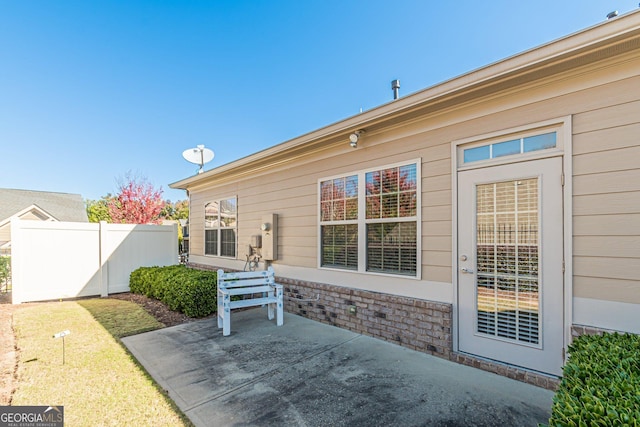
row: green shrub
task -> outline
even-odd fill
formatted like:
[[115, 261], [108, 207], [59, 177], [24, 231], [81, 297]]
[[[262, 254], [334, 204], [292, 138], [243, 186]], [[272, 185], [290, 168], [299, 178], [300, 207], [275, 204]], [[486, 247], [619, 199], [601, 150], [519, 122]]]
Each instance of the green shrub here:
[[549, 426], [640, 426], [640, 336], [632, 334], [619, 334], [615, 333], [598, 336], [580, 336], [569, 347], [570, 357], [563, 369], [563, 378], [554, 398]]
[[181, 312], [190, 317], [204, 317], [216, 311], [217, 293], [217, 272], [194, 270], [182, 265], [163, 267], [142, 267], [132, 272], [130, 276], [130, 288], [131, 292], [157, 299], [166, 304], [171, 310]]
[[10, 278], [11, 258], [7, 256], [0, 256], [0, 288], [7, 284]]

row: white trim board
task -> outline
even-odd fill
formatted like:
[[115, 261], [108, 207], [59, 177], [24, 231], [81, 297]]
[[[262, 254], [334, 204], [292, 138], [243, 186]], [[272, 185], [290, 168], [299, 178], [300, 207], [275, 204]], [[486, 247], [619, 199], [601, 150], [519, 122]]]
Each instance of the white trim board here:
[[585, 298], [573, 297], [573, 323], [575, 324], [630, 333], [640, 334], [640, 304], [636, 304]]

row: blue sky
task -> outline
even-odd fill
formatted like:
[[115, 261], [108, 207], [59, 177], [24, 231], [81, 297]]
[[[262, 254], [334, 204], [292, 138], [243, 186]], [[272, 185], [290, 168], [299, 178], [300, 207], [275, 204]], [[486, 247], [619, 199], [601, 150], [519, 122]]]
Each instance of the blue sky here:
[[183, 150], [202, 144], [215, 151], [215, 158], [204, 169], [216, 167], [391, 101], [390, 80], [401, 79], [401, 97], [601, 22], [615, 9], [623, 14], [638, 8], [638, 1], [573, 0], [524, 2], [504, 1], [382, 1], [374, 0], [172, 1], [0, 0], [0, 187], [75, 193], [92, 200], [117, 191], [117, 185], [128, 173], [145, 178], [174, 201], [186, 198], [184, 191], [169, 189], [168, 184], [195, 174], [198, 168], [182, 159]]

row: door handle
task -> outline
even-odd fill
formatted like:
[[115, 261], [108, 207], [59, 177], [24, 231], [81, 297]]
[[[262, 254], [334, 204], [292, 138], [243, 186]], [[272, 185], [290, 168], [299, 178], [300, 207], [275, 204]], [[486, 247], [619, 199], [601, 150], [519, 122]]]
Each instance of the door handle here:
[[467, 274], [473, 274], [473, 270], [465, 267], [464, 267], [460, 269], [461, 272]]

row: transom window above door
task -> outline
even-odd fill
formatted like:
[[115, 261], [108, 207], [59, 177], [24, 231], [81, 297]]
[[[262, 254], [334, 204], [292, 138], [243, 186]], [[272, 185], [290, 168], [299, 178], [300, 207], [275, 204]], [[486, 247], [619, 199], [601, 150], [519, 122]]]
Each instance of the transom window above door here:
[[562, 117], [560, 118], [476, 136], [452, 142], [456, 148], [456, 167], [461, 170], [520, 161], [525, 161], [561, 155], [564, 151], [566, 143], [570, 143], [571, 117]]
[[521, 154], [535, 151], [544, 150], [556, 147], [556, 132], [549, 132], [541, 134], [524, 137], [467, 148], [463, 149], [463, 163], [467, 163], [498, 158], [499, 157]]

